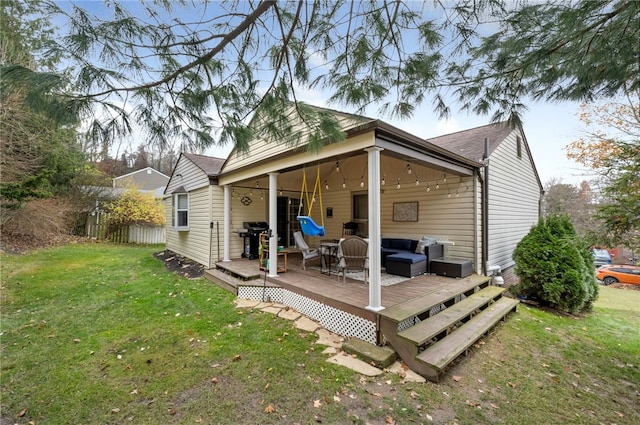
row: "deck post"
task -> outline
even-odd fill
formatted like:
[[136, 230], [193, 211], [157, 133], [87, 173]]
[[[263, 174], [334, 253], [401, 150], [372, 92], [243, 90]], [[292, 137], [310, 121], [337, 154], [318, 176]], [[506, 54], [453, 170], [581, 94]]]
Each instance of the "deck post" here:
[[381, 274], [380, 245], [381, 241], [380, 232], [380, 152], [382, 148], [375, 146], [365, 149], [368, 153], [368, 213], [369, 219], [368, 226], [369, 248], [369, 304], [366, 309], [377, 312], [385, 309], [381, 304]]
[[278, 172], [268, 173], [269, 179], [269, 229], [271, 229], [271, 236], [269, 240], [269, 258], [268, 277], [277, 277], [278, 242], [277, 227], [277, 206], [278, 184]]
[[[223, 218], [223, 262], [230, 262], [230, 231], [231, 221], [230, 217], [231, 213], [231, 196], [230, 185], [224, 185]], [[212, 242], [210, 240], [210, 245]]]

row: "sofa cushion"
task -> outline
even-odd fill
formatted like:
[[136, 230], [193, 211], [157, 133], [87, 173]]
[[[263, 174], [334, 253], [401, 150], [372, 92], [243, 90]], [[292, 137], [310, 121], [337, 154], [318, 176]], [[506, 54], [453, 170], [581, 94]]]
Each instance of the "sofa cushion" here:
[[426, 261], [427, 257], [425, 255], [408, 252], [401, 252], [403, 253], [392, 254], [387, 256], [385, 261], [389, 262], [390, 261], [400, 263], [407, 263], [412, 264], [421, 262]]
[[[412, 251], [412, 242], [414, 242], [410, 239], [394, 238], [389, 238], [388, 241], [389, 245], [385, 248], [389, 248], [397, 250], [406, 251]], [[385, 247], [384, 244], [383, 247]]]

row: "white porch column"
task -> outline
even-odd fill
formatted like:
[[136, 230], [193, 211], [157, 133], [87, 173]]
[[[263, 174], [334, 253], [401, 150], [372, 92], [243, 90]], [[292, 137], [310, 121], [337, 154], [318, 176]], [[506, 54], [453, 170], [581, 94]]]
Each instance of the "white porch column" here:
[[231, 191], [229, 185], [224, 185], [224, 191], [223, 214], [223, 262], [230, 262], [230, 237], [231, 229], [230, 231], [231, 223]]
[[381, 244], [380, 226], [380, 151], [384, 149], [378, 147], [372, 147], [364, 150], [368, 152], [368, 212], [369, 220], [368, 224], [369, 246], [369, 304], [366, 309], [374, 311], [382, 311], [384, 308], [381, 304], [381, 256], [380, 248]]
[[269, 173], [269, 227], [272, 231], [269, 241], [269, 264], [268, 277], [277, 277], [277, 263], [278, 265], [277, 256], [278, 243], [277, 226], [277, 205], [278, 183], [277, 177], [279, 173]]

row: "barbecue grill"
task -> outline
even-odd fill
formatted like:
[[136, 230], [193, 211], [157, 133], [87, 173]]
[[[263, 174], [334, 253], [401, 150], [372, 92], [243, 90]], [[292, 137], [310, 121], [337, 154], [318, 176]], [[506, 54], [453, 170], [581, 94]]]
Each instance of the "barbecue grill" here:
[[244, 243], [242, 257], [250, 259], [250, 260], [258, 258], [259, 236], [262, 233], [268, 230], [268, 222], [243, 222], [243, 228], [238, 235], [244, 238]]

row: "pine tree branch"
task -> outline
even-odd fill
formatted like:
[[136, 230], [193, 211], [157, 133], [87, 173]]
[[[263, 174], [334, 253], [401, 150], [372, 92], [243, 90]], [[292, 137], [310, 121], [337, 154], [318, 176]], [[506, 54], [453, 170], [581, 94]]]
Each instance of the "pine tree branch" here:
[[205, 63], [214, 57], [241, 34], [261, 16], [277, 3], [275, 0], [263, 0], [251, 14], [247, 15], [246, 19], [230, 32], [224, 36], [220, 43], [208, 52], [195, 60], [177, 69], [162, 79], [148, 83], [129, 87], [113, 88], [96, 93], [85, 96], [94, 98], [103, 96], [118, 92], [131, 92], [146, 89], [154, 88], [169, 83], [185, 72], [193, 68]]

